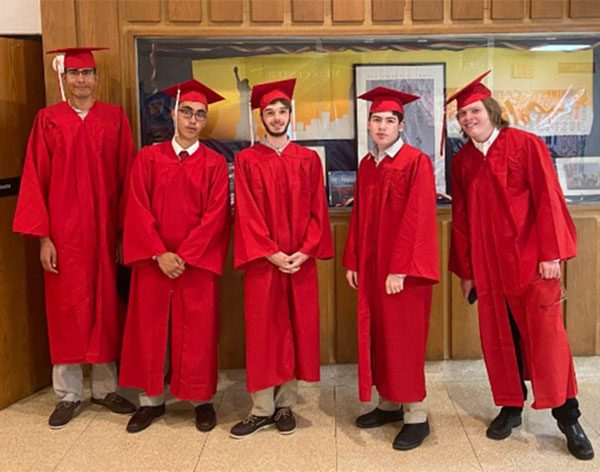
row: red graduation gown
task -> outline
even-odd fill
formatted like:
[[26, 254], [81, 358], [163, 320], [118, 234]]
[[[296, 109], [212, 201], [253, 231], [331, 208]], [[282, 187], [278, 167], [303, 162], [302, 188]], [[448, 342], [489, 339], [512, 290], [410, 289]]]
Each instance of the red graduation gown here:
[[118, 106], [96, 101], [83, 121], [65, 101], [43, 109], [37, 115], [29, 139], [13, 227], [15, 232], [38, 237], [50, 237], [57, 248], [58, 274], [44, 273], [47, 318], [51, 359], [54, 364], [77, 363], [103, 363], [115, 361], [119, 356], [122, 324], [119, 314], [116, 287], [116, 249], [118, 233], [122, 222], [125, 180], [134, 155], [134, 148], [129, 123], [123, 110]]
[[[333, 258], [333, 244], [319, 156], [313, 151], [290, 142], [280, 155], [270, 148], [260, 143], [237, 154], [235, 160], [235, 192], [234, 267], [245, 270], [245, 311], [247, 388], [251, 392], [282, 384], [294, 378], [309, 381], [318, 381], [320, 376], [319, 349], [319, 311], [317, 273], [315, 259]], [[281, 272], [265, 258], [279, 251], [289, 254], [300, 251], [310, 257], [294, 275], [288, 275]]]
[[[439, 282], [439, 271], [436, 214], [436, 198], [434, 176], [430, 158], [415, 148], [405, 143], [393, 159], [386, 157], [377, 167], [373, 157], [369, 154], [360, 162], [353, 206], [343, 262], [345, 268], [358, 272], [358, 346], [359, 396], [361, 401], [370, 401], [372, 384], [376, 386], [379, 393], [387, 400], [401, 403], [422, 401], [426, 395], [424, 369], [433, 284]], [[389, 273], [406, 275], [403, 292], [387, 296], [384, 283]]]
[[[170, 141], [143, 148], [138, 155], [131, 173], [131, 183], [124, 228], [124, 262], [133, 267], [129, 307], [126, 320], [121, 360], [120, 385], [143, 389], [150, 397], [162, 393], [164, 385], [163, 367], [168, 340], [171, 346], [169, 383], [172, 394], [181, 400], [209, 401], [216, 390], [217, 372], [218, 300], [218, 278], [221, 274], [228, 247], [230, 222], [228, 171], [225, 158], [202, 144], [196, 152], [180, 162], [173, 148]], [[186, 269], [181, 276], [173, 280], [167, 277], [151, 257], [168, 251], [178, 254], [186, 262]]]
[[534, 408], [550, 408], [562, 405], [567, 398], [576, 396], [577, 388], [570, 350], [562, 319], [561, 290], [559, 280], [542, 280], [538, 274], [538, 262], [569, 259], [576, 255], [576, 231], [570, 216], [548, 151], [541, 139], [525, 131], [509, 128], [501, 131], [485, 156], [469, 141], [452, 160], [452, 236], [449, 269], [463, 279], [473, 279], [477, 290], [482, 348], [495, 403], [499, 406], [522, 406], [524, 402], [506, 305], [507, 302], [520, 332], [525, 371], [531, 378], [535, 397]]

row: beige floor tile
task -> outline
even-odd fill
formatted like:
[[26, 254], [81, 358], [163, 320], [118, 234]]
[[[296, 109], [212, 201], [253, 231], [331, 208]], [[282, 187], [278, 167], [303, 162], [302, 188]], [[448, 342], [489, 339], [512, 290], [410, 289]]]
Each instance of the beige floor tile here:
[[[600, 470], [597, 461], [586, 462], [577, 460], [568, 454], [564, 437], [559, 431], [553, 418], [548, 410], [536, 410], [526, 407], [523, 414], [523, 425], [514, 430], [513, 434], [505, 440], [495, 441], [488, 439], [484, 434], [489, 423], [499, 411], [493, 404], [490, 391], [487, 382], [462, 382], [446, 382], [446, 387], [458, 411], [477, 456], [485, 471], [519, 472], [523, 471], [534, 472]], [[582, 419], [582, 425], [586, 428], [596, 449], [600, 446], [599, 438], [586, 421]]]
[[92, 405], [88, 401], [84, 401], [76, 417], [65, 427], [59, 430], [51, 430], [48, 425], [48, 418], [54, 408], [56, 400], [54, 394], [50, 389], [46, 389], [10, 406], [0, 411], [0, 468], [1, 472], [24, 471], [49, 471], [54, 469], [61, 459], [69, 450], [98, 413], [99, 407]]
[[230, 391], [225, 394], [219, 413], [222, 422], [218, 426], [209, 436], [196, 469], [197, 472], [214, 471], [285, 471], [289, 472], [300, 471], [335, 471], [335, 430], [334, 407], [334, 388], [330, 386], [316, 388], [299, 386], [299, 394], [298, 403], [293, 409], [297, 422], [298, 428], [294, 434], [285, 436], [278, 434], [274, 426], [258, 432], [252, 436], [244, 439], [233, 439], [229, 437], [229, 429], [246, 416], [252, 406], [247, 392], [237, 391]]
[[593, 380], [600, 380], [600, 356], [587, 356], [583, 357], [578, 357], [574, 358], [574, 364], [578, 380], [588, 379]]
[[410, 451], [397, 451], [392, 448], [392, 442], [403, 423], [385, 425], [379, 428], [363, 430], [356, 427], [354, 423], [356, 416], [370, 410], [375, 404], [360, 406], [356, 387], [336, 387], [336, 406], [338, 471], [370, 471], [407, 470], [457, 472], [477, 471], [481, 470], [452, 403], [442, 384], [429, 384], [427, 397], [431, 434], [420, 447]]
[[[579, 390], [578, 398], [582, 415], [590, 424], [597, 434], [600, 434], [600, 369], [599, 367], [595, 381], [589, 380], [579, 380], [578, 384]], [[600, 471], [600, 463], [598, 467]]]
[[[129, 417], [115, 414], [103, 409], [85, 431], [69, 453], [60, 463], [56, 470], [60, 472], [71, 471], [82, 472], [104, 471], [119, 472], [156, 471], [193, 471], [209, 434], [197, 431], [194, 424], [194, 410], [188, 402], [180, 402], [171, 398], [167, 403], [167, 413], [156, 421], [147, 429], [137, 434], [126, 433], [125, 428]], [[218, 393], [213, 402], [218, 409], [222, 394]]]

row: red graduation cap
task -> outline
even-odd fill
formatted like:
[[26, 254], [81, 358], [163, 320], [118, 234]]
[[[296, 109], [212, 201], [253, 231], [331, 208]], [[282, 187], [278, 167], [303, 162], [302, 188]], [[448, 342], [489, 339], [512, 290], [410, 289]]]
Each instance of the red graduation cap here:
[[105, 50], [110, 49], [105, 47], [75, 47], [71, 48], [64, 48], [47, 51], [47, 54], [56, 53], [64, 53], [64, 68], [74, 69], [95, 68], [96, 66], [92, 52], [95, 51]]
[[280, 81], [258, 84], [252, 88], [251, 101], [251, 109], [259, 108], [262, 111], [265, 107], [275, 100], [280, 98], [290, 101], [293, 95], [296, 79], [294, 78]]
[[176, 98], [177, 104], [184, 101], [198, 102], [203, 104], [208, 107], [209, 104], [224, 100], [226, 99], [208, 87], [196, 80], [193, 79], [164, 89], [163, 92], [175, 98]]
[[456, 99], [457, 101], [457, 110], [458, 110], [472, 103], [492, 96], [491, 90], [481, 83], [481, 80], [491, 72], [491, 69], [478, 76], [478, 77], [471, 82], [448, 97], [446, 101], [446, 105]]
[[388, 88], [379, 86], [359, 96], [360, 99], [371, 101], [370, 113], [389, 111], [395, 111], [404, 114], [404, 110], [403, 106], [420, 98], [419, 96], [414, 95]]

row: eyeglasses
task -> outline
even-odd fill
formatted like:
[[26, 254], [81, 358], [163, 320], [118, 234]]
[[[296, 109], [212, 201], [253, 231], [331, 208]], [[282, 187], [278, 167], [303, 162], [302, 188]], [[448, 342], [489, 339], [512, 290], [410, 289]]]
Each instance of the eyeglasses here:
[[560, 299], [550, 304], [543, 304], [539, 306], [544, 309], [549, 309], [557, 305], [562, 303], [563, 301], [567, 300], [567, 292], [565, 287], [561, 283], [561, 295]]
[[95, 74], [95, 70], [93, 69], [68, 69], [64, 72], [67, 76], [75, 78], [81, 75], [84, 77], [91, 77]]
[[202, 122], [206, 120], [207, 118], [207, 112], [204, 110], [200, 110], [194, 111], [193, 109], [186, 107], [182, 107], [184, 108], [179, 108], [178, 111], [181, 115], [187, 119], [191, 119], [193, 115], [198, 121]]

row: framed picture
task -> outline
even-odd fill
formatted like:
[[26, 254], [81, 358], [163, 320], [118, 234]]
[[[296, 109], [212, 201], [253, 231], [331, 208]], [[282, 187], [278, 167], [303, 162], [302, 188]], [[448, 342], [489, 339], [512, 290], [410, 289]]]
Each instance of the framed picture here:
[[565, 196], [583, 196], [600, 195], [600, 157], [571, 157], [569, 158], [562, 158], [556, 159], [556, 164], [559, 180]]
[[307, 148], [316, 151], [319, 156], [321, 161], [323, 176], [323, 180], [325, 184], [326, 180], [326, 151], [325, 146], [306, 146]]
[[356, 178], [356, 171], [329, 171], [329, 207], [335, 207], [352, 206], [354, 195], [354, 189]]
[[[445, 172], [445, 161], [441, 143], [444, 114], [445, 88], [445, 63], [412, 63], [410, 64], [354, 64], [355, 97], [379, 86], [394, 89], [419, 96], [420, 99], [407, 105], [404, 118], [405, 126], [402, 135], [404, 142], [417, 148], [430, 157], [435, 171], [437, 193], [446, 193]], [[359, 161], [373, 148], [373, 143], [368, 134], [367, 125], [370, 102], [356, 98], [355, 105], [357, 153]]]

